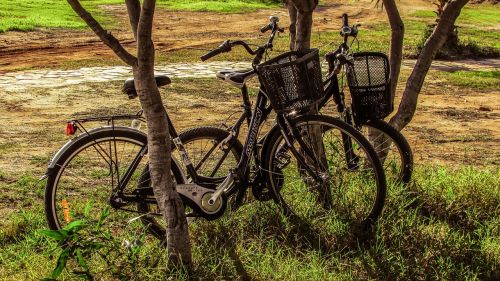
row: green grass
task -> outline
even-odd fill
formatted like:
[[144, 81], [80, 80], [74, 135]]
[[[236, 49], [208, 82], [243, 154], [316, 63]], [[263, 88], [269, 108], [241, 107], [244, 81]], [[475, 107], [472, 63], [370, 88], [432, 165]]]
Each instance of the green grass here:
[[[66, 1], [56, 0], [22, 0], [18, 1], [0, 1], [0, 32], [5, 32], [11, 30], [18, 30], [25, 31], [40, 27], [57, 28], [83, 28], [87, 26], [75, 13]], [[111, 23], [110, 19], [105, 17], [102, 11], [97, 8], [98, 5], [123, 3], [123, 1], [115, 0], [90, 0], [88, 1], [83, 1], [83, 5], [100, 20], [106, 20], [105, 23]]]
[[[368, 279], [391, 280], [427, 279], [450, 280], [498, 280], [500, 259], [500, 192], [498, 179], [500, 175], [498, 168], [492, 167], [475, 168], [467, 166], [455, 168], [417, 166], [414, 183], [409, 187], [394, 186], [390, 187], [383, 217], [378, 226], [376, 238], [369, 243], [359, 244], [351, 237], [345, 238], [340, 230], [336, 232], [336, 243], [332, 248], [319, 250], [304, 238], [307, 234], [298, 230], [293, 222], [282, 216], [273, 203], [254, 202], [246, 205], [234, 213], [225, 215], [222, 219], [210, 222], [201, 220], [191, 224], [190, 231], [195, 265], [189, 278], [228, 279], [249, 278], [261, 280], [351, 280]], [[55, 264], [59, 251], [50, 253], [56, 244], [39, 234], [39, 230], [46, 227], [40, 200], [27, 209], [11, 213], [0, 220], [0, 279], [19, 279], [32, 280], [48, 276]], [[163, 267], [166, 258], [154, 239], [147, 238], [140, 252], [141, 259], [134, 262], [122, 263], [124, 278], [136, 280], [158, 280], [167, 276], [183, 280], [189, 277], [185, 273]], [[96, 255], [89, 263], [93, 265], [94, 272], [106, 269], [101, 259]], [[329, 227], [333, 229], [338, 228], [334, 219]], [[111, 278], [110, 272], [104, 273], [103, 278]], [[71, 279], [70, 272], [64, 271], [65, 277]], [[70, 264], [70, 268], [75, 268], [77, 264]]]
[[[25, 31], [31, 30], [42, 27], [53, 28], [83, 28], [87, 26], [75, 13], [66, 1], [58, 0], [22, 0], [18, 1], [0, 1], [0, 33], [12, 30]], [[203, 1], [187, 0], [177, 0], [173, 1], [159, 0], [159, 5], [169, 9], [197, 11], [234, 12], [247, 12], [276, 6], [276, 1], [270, 0], [207, 0]], [[120, 4], [125, 8], [124, 1], [116, 0], [88, 0], [81, 2], [98, 20], [107, 24], [112, 24], [112, 18], [105, 17], [103, 11], [97, 6], [101, 5]]]
[[[474, 42], [478, 45], [500, 49], [500, 8], [494, 5], [483, 4], [479, 5], [468, 5], [462, 9], [461, 13], [457, 20], [456, 24], [459, 29], [459, 39], [463, 42]], [[419, 10], [414, 12], [411, 16], [412, 19], [424, 22], [428, 24], [434, 23], [437, 14], [430, 10]]]
[[258, 9], [264, 9], [274, 7], [276, 7], [276, 4], [281, 2], [274, 0], [204, 0], [200, 1], [194, 0], [177, 0], [173, 1], [159, 1], [160, 6], [175, 10], [203, 11], [220, 12], [243, 12], [254, 11]]
[[456, 86], [461, 87], [467, 87], [475, 89], [488, 90], [494, 90], [500, 88], [500, 71], [493, 70], [489, 71], [453, 71], [455, 72], [436, 71], [433, 73], [434, 77], [445, 80], [447, 84]]

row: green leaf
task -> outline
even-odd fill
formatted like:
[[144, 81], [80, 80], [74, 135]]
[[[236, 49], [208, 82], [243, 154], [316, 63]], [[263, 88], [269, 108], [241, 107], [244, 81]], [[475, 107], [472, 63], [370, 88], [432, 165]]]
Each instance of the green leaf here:
[[92, 206], [92, 204], [90, 201], [88, 202], [87, 203], [84, 210], [84, 217], [87, 218], [89, 217], [90, 210]]
[[101, 213], [97, 226], [98, 230], [102, 225], [105, 220], [106, 220], [110, 213], [110, 206], [106, 206], [104, 210]]
[[77, 220], [75, 221], [74, 221], [65, 226], [64, 229], [68, 231], [76, 232], [85, 226], [83, 221], [81, 220]]
[[71, 248], [67, 248], [61, 253], [58, 259], [57, 264], [51, 275], [51, 278], [56, 279], [61, 274], [67, 263], [67, 261], [70, 255]]
[[40, 232], [41, 234], [53, 239], [57, 241], [62, 241], [66, 239], [68, 235], [67, 236], [67, 231], [59, 230], [40, 230]]
[[78, 262], [80, 266], [88, 272], [89, 270], [85, 260], [82, 254], [80, 249], [76, 249], [76, 257]]

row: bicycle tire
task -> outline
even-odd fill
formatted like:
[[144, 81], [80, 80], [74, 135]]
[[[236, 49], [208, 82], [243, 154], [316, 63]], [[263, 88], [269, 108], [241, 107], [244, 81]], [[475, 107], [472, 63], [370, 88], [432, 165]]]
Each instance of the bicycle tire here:
[[[117, 160], [114, 168], [118, 175], [121, 171], [120, 164], [127, 163], [117, 159], [119, 150], [126, 156], [135, 157], [140, 149], [147, 145], [147, 136], [143, 132], [127, 127], [115, 127], [107, 126], [91, 130], [71, 140], [57, 153], [49, 167], [45, 194], [45, 212], [50, 229], [58, 230], [70, 222], [83, 217], [83, 209], [88, 202], [104, 207], [109, 204], [109, 200], [113, 186], [115, 174], [109, 173], [110, 166], [101, 153], [106, 153], [104, 145], [115, 145], [109, 154]], [[183, 174], [175, 162], [172, 162], [171, 170], [174, 178], [179, 184], [184, 182]], [[125, 190], [134, 190], [137, 186], [136, 179], [141, 177], [135, 172]], [[123, 142], [123, 146], [117, 149], [117, 142]], [[134, 150], [129, 150], [127, 144], [133, 145]], [[74, 184], [78, 180], [83, 180], [82, 184]], [[131, 208], [136, 208], [135, 204], [130, 203]], [[86, 191], [88, 198], [83, 195]], [[116, 213], [121, 210], [116, 208]], [[129, 213], [124, 211], [120, 213]]]
[[[382, 213], [386, 192], [386, 182], [382, 166], [375, 151], [368, 141], [356, 129], [339, 119], [322, 115], [310, 115], [294, 118], [290, 122], [293, 126], [304, 132], [301, 128], [321, 125], [323, 134], [323, 143], [328, 169], [327, 178], [329, 182], [327, 191], [320, 192], [321, 196], [331, 196], [326, 200], [321, 198], [310, 191], [317, 189], [312, 181], [305, 179], [302, 172], [297, 172], [299, 165], [290, 160], [285, 166], [283, 153], [290, 155], [290, 159], [295, 158], [289, 151], [281, 152], [280, 148], [286, 147], [283, 135], [279, 129], [274, 128], [264, 144], [262, 155], [263, 168], [266, 175], [267, 184], [274, 194], [274, 200], [281, 208], [284, 214], [312, 227], [316, 233], [322, 233], [324, 229], [328, 229], [327, 223], [333, 219], [338, 219], [337, 224], [341, 223], [358, 237], [364, 236], [368, 233], [373, 233], [374, 225]], [[358, 147], [354, 148], [359, 159], [356, 169], [351, 168], [352, 161], [346, 161], [345, 155], [341, 155], [344, 148], [342, 138], [343, 134], [349, 136]], [[363, 213], [355, 209], [361, 204], [349, 205], [362, 200], [368, 204]], [[326, 201], [330, 202], [330, 209], [318, 206], [318, 200], [321, 204]], [[365, 182], [360, 192], [353, 189]], [[331, 130], [332, 134], [332, 139], [324, 138]], [[306, 133], [302, 133], [303, 142], [307, 140]], [[320, 159], [315, 154], [309, 159]], [[344, 168], [342, 163], [347, 164], [350, 168]], [[368, 198], [357, 198], [364, 194]], [[296, 181], [291, 177], [295, 175]], [[358, 170], [359, 174], [353, 175]], [[365, 158], [361, 157], [363, 152]]]
[[[191, 129], [181, 133], [179, 137], [191, 161], [195, 167], [199, 164], [197, 154], [193, 149], [201, 153], [203, 152], [204, 145], [199, 146], [198, 143], [203, 144], [203, 141], [207, 141], [215, 147], [219, 145], [225, 139], [230, 136], [230, 132], [216, 127], [205, 126]], [[205, 174], [206, 170], [199, 170], [204, 167], [200, 166], [197, 171], [198, 175], [198, 184], [208, 188], [215, 188], [217, 184], [221, 182], [229, 172], [229, 168], [235, 168], [242, 154], [242, 144], [236, 139], [226, 148], [231, 152], [232, 160], [227, 157], [222, 161], [229, 161], [223, 165], [223, 169], [216, 171], [216, 176], [210, 176], [213, 172], [213, 170], [209, 172], [211, 174]], [[159, 239], [164, 239], [166, 232], [165, 227], [150, 217], [145, 216], [141, 218], [144, 224], [148, 225], [150, 232]], [[142, 185], [138, 187], [147, 187], [150, 183], [149, 173], [146, 171], [142, 174], [143, 178], [139, 181]], [[138, 204], [138, 208], [141, 212], [146, 213], [150, 212], [148, 204]], [[217, 162], [220, 158], [216, 157], [211, 159], [211, 163]], [[186, 181], [191, 182], [192, 180], [186, 172]]]
[[[368, 129], [372, 128], [384, 134], [391, 142], [391, 147], [384, 148], [384, 143], [376, 142], [376, 140], [369, 139], [376, 151], [378, 155], [384, 154], [383, 165], [387, 180], [395, 180], [396, 183], [400, 183], [407, 184], [411, 180], [413, 168], [413, 156], [411, 148], [408, 142], [402, 133], [397, 130], [385, 121], [377, 119], [373, 120], [369, 120], [362, 124], [362, 128], [363, 135], [367, 136], [367, 132], [363, 132], [363, 127]], [[396, 147], [397, 152], [391, 153], [392, 147]], [[386, 150], [387, 156], [382, 150], [380, 149]]]

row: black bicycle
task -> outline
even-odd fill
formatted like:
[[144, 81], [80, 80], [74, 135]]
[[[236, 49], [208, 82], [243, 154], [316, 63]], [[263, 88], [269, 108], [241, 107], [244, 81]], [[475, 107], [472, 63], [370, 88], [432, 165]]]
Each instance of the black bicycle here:
[[[413, 156], [410, 146], [405, 138], [399, 131], [383, 120], [393, 111], [393, 98], [391, 94], [390, 67], [386, 54], [375, 52], [361, 52], [350, 54], [350, 48], [348, 44], [348, 37], [354, 38], [351, 44], [357, 39], [358, 31], [357, 25], [349, 26], [347, 14], [343, 14], [343, 24], [340, 33], [344, 40], [335, 51], [327, 53], [325, 57], [329, 65], [328, 75], [325, 81], [325, 90], [327, 94], [321, 103], [321, 107], [327, 111], [325, 105], [331, 100], [335, 101], [337, 111], [345, 122], [353, 126], [363, 133], [371, 142], [384, 165], [384, 169], [388, 180], [397, 182], [408, 183], [411, 178], [413, 166]], [[349, 86], [351, 96], [351, 107], [346, 106], [345, 97], [343, 90], [346, 79]], [[344, 66], [346, 75], [342, 77], [340, 87], [338, 76]]]
[[[354, 127], [370, 140], [383, 164], [386, 176], [390, 182], [399, 183], [408, 183], [411, 178], [413, 166], [413, 157], [410, 145], [402, 134], [384, 120], [393, 110], [393, 99], [391, 95], [391, 86], [389, 77], [390, 69], [388, 60], [385, 54], [373, 52], [362, 52], [351, 55], [348, 40], [349, 36], [357, 40], [358, 31], [357, 26], [348, 26], [348, 14], [343, 14], [343, 25], [340, 33], [344, 40], [335, 51], [328, 53], [325, 57], [328, 63], [328, 75], [324, 82], [324, 90], [326, 94], [318, 106], [323, 114], [336, 115], [327, 105], [332, 99], [336, 105], [334, 109], [340, 116], [342, 120]], [[244, 116], [250, 116], [250, 103], [247, 96], [246, 79], [252, 77], [246, 73], [254, 73], [251, 69], [237, 72], [233, 71], [222, 71], [217, 73], [217, 77], [241, 89], [243, 100], [243, 107], [247, 110], [236, 124], [229, 128], [229, 131], [239, 130]], [[214, 50], [217, 54], [230, 51], [232, 46], [237, 45], [239, 41], [226, 41]], [[348, 81], [351, 95], [351, 106], [346, 106], [345, 95], [343, 90], [346, 79]], [[254, 192], [259, 199], [270, 199], [270, 190]], [[345, 65], [347, 75], [342, 77], [340, 84], [338, 76]], [[259, 64], [262, 57], [255, 57], [253, 65]], [[351, 145], [348, 138], [344, 138], [347, 150]], [[202, 56], [201, 60], [207, 60], [208, 56]], [[267, 26], [260, 31], [266, 32]], [[278, 22], [278, 18], [271, 19]]]
[[[234, 195], [236, 203], [241, 200], [249, 187], [257, 192], [266, 186], [272, 193], [272, 197], [287, 214], [299, 219], [320, 232], [328, 230], [324, 226], [334, 219], [345, 225], [344, 229], [369, 230], [381, 214], [386, 193], [386, 183], [383, 168], [374, 149], [361, 133], [341, 120], [327, 116], [302, 114], [317, 106], [324, 96], [318, 51], [290, 52], [261, 64], [260, 61], [272, 44], [275, 35], [281, 31], [274, 17], [262, 30], [272, 30], [267, 43], [253, 50], [243, 41], [228, 41], [203, 57], [207, 59], [239, 45], [255, 56], [253, 69], [246, 72], [225, 72], [224, 76], [241, 86], [245, 108], [241, 118], [229, 131], [211, 127], [198, 128], [178, 134], [168, 118], [172, 146], [179, 160], [173, 159], [171, 171], [176, 182], [176, 189], [180, 195], [190, 216], [201, 217], [210, 220], [219, 218], [225, 211], [228, 198]], [[120, 120], [131, 120], [135, 126], [142, 120], [142, 114], [122, 115], [71, 120], [67, 125], [68, 135], [81, 133], [62, 147], [49, 164], [45, 197], [46, 216], [51, 229], [59, 229], [88, 213], [89, 201], [95, 207], [113, 206], [112, 221], [116, 222], [115, 233], [123, 230], [122, 223], [136, 216], [157, 238], [164, 239], [165, 229], [158, 208], [149, 179], [146, 135], [135, 128], [116, 125]], [[261, 85], [252, 111], [245, 81], [256, 74], [260, 77]], [[274, 110], [277, 122], [263, 138], [258, 138], [259, 129]], [[245, 121], [250, 126], [243, 146], [238, 140], [239, 128]], [[108, 125], [87, 131], [83, 124], [91, 121], [106, 121]], [[136, 95], [133, 80], [128, 79], [123, 90], [133, 99]], [[167, 76], [156, 76], [157, 86], [163, 86], [171, 83]], [[348, 137], [351, 147], [344, 146]]]

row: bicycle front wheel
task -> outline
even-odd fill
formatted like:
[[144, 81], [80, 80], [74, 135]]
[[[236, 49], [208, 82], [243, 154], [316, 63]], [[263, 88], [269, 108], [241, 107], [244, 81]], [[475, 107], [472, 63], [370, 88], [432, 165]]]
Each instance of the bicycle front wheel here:
[[[358, 131], [341, 120], [327, 116], [314, 115], [298, 117], [290, 121], [300, 134], [301, 144], [295, 139], [293, 144], [297, 151], [305, 149], [299, 146], [306, 145], [313, 154], [303, 156], [305, 161], [311, 170], [316, 174], [316, 179], [300, 165], [285, 140], [280, 130], [274, 129], [264, 145], [263, 154], [263, 167], [267, 175], [267, 183], [274, 193], [276, 201], [286, 214], [313, 228], [313, 232], [321, 236], [342, 235], [349, 233], [360, 235], [366, 234], [372, 227], [381, 214], [386, 194], [386, 186], [385, 177], [382, 166], [372, 146]], [[350, 147], [345, 146], [346, 138], [350, 140]], [[320, 137], [317, 132], [314, 128], [319, 128]]]

